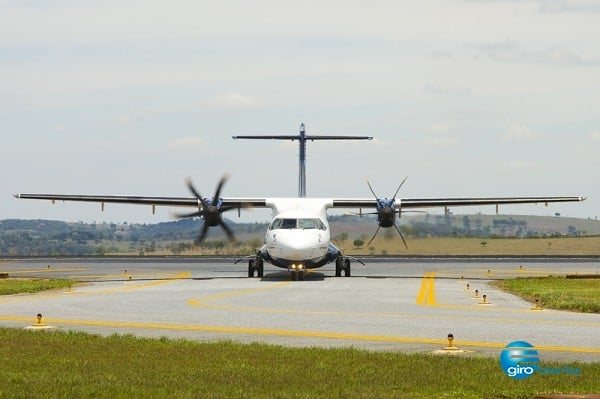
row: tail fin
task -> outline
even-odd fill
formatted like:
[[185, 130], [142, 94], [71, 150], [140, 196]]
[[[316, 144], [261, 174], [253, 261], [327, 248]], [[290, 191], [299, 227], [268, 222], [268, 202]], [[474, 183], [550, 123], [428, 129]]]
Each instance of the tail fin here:
[[319, 135], [306, 135], [303, 122], [300, 126], [300, 130], [298, 135], [251, 135], [233, 136], [233, 139], [264, 139], [287, 140], [298, 140], [299, 144], [299, 174], [298, 197], [306, 197], [306, 141], [325, 140], [372, 140], [373, 137], [369, 136], [341, 136]]

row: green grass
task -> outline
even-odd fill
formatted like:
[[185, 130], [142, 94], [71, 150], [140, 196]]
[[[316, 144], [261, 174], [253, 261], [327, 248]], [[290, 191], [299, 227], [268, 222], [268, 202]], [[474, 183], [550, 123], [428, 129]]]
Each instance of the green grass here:
[[[257, 344], [246, 345], [229, 342], [213, 343], [145, 339], [117, 335], [105, 338], [79, 333], [30, 331], [0, 328], [0, 357], [2, 361], [0, 376], [0, 398], [45, 398], [49, 397], [72, 398], [92, 397], [103, 398], [137, 397], [178, 398], [261, 397], [300, 398], [362, 397], [441, 398], [531, 398], [537, 393], [585, 393], [600, 392], [600, 363], [568, 365], [582, 369], [580, 376], [563, 376], [536, 375], [522, 381], [512, 379], [504, 375], [496, 359], [472, 357], [456, 357], [425, 355], [410, 355], [393, 352], [374, 352], [352, 349], [291, 348]], [[557, 364], [543, 364], [550, 367], [561, 367]]]
[[45, 279], [0, 279], [0, 295], [7, 295], [23, 293], [34, 293], [47, 290], [66, 288], [75, 284], [71, 281], [67, 280]]
[[542, 307], [565, 310], [569, 310], [590, 313], [600, 313], [600, 279], [567, 279], [563, 277], [545, 277], [541, 278], [522, 278], [498, 281], [493, 284], [504, 290], [522, 297], [525, 299], [533, 302], [536, 298], [540, 299]]

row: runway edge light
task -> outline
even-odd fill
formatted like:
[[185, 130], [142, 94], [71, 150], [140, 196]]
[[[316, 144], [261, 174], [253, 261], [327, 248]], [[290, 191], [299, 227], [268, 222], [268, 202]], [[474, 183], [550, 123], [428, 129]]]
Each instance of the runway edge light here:
[[36, 316], [36, 323], [32, 325], [25, 327], [25, 329], [36, 330], [40, 330], [51, 329], [55, 328], [53, 326], [47, 325], [42, 322], [43, 315], [39, 312]]
[[534, 307], [530, 308], [531, 310], [535, 311], [539, 311], [544, 310], [542, 306], [541, 305], [540, 299], [536, 298], [534, 302]]
[[454, 342], [454, 336], [451, 332], [447, 336], [448, 342], [448, 346], [445, 347], [441, 349], [433, 351], [432, 353], [436, 354], [453, 355], [459, 354], [467, 352], [467, 351], [461, 349], [454, 345], [453, 340]]

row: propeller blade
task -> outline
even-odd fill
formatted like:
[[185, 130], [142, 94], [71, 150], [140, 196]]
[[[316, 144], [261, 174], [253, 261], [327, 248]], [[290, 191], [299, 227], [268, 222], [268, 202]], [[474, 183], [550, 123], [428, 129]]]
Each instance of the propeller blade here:
[[395, 199], [396, 198], [399, 191], [403, 185], [406, 181], [408, 177], [409, 176], [405, 177], [402, 181], [394, 194], [395, 195], [391, 198]]
[[380, 226], [378, 226], [374, 234], [367, 244], [367, 246], [369, 246], [373, 240], [374, 240], [377, 235], [379, 230], [380, 230]]
[[191, 178], [187, 178], [186, 180], [186, 184], [188, 188], [201, 203], [203, 207], [206, 207], [205, 201], [204, 200], [200, 193], [198, 192], [192, 182]]
[[198, 210], [200, 211], [191, 212], [193, 213], [181, 214], [177, 213], [173, 214], [174, 217], [178, 219], [183, 219], [202, 216], [202, 211]]
[[209, 227], [210, 226], [206, 223], [203, 223], [203, 226], [201, 231], [199, 235], [195, 241], [196, 244], [200, 244], [204, 240]]
[[408, 250], [407, 242], [406, 241], [404, 236], [399, 228], [396, 224], [392, 225], [395, 227], [401, 238], [403, 242], [406, 249]]
[[213, 204], [215, 203], [220, 196], [220, 193], [223, 186], [226, 181], [228, 180], [229, 176], [230, 175], [225, 174], [220, 180], [217, 186], [217, 188], [215, 194], [213, 198]]
[[375, 193], [368, 180], [367, 178], [367, 184], [371, 192], [376, 199], [379, 198], [376, 193]]
[[227, 236], [230, 241], [235, 241], [235, 237], [231, 229], [222, 221], [220, 221], [220, 225], [223, 229], [225, 232]]

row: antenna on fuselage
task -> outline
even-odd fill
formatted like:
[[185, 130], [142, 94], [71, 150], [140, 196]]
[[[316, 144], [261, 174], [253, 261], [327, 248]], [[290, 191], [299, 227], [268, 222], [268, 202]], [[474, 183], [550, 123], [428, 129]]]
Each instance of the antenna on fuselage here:
[[373, 136], [344, 136], [322, 135], [306, 135], [304, 122], [300, 124], [300, 130], [298, 135], [254, 135], [232, 136], [233, 139], [264, 139], [287, 140], [298, 140], [299, 144], [299, 172], [298, 197], [306, 197], [306, 141], [325, 140], [372, 140]]

